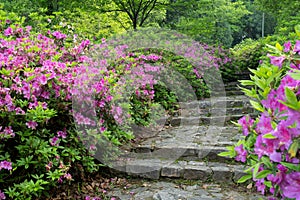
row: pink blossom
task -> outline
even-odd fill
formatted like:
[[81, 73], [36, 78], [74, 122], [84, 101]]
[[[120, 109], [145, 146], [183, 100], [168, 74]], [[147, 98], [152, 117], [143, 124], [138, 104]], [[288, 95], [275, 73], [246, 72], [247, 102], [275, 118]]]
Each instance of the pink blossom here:
[[257, 187], [257, 191], [258, 191], [262, 192], [260, 193], [264, 195], [265, 193], [265, 189], [266, 187], [264, 183], [264, 179], [260, 179], [257, 181], [256, 182], [255, 186]]
[[282, 191], [284, 196], [290, 198], [295, 198], [296, 200], [300, 200], [300, 172], [293, 172], [291, 173], [286, 175], [285, 179], [285, 183], [281, 188]]
[[33, 121], [28, 121], [30, 122], [26, 122], [26, 126], [29, 128], [34, 129], [32, 130], [36, 129], [37, 125], [38, 126], [37, 122]]
[[40, 84], [44, 85], [47, 84], [47, 80], [48, 80], [46, 76], [43, 74], [43, 75], [39, 77], [39, 80]]
[[13, 34], [13, 29], [10, 27], [8, 27], [8, 28], [4, 30], [4, 34], [5, 36], [9, 36]]
[[291, 46], [292, 46], [290, 41], [289, 41], [285, 43], [284, 44], [284, 52], [289, 52], [291, 50]]
[[55, 136], [56, 137], [51, 138], [50, 140], [50, 144], [53, 146], [58, 146], [59, 144], [59, 138]]
[[12, 163], [5, 160], [3, 161], [1, 161], [0, 164], [0, 170], [3, 169], [12, 170]]
[[267, 115], [269, 114], [263, 113], [259, 119], [259, 121], [257, 125], [255, 130], [256, 130], [257, 133], [261, 134], [265, 134], [269, 133], [274, 130], [273, 129], [271, 123], [271, 118]]
[[246, 136], [249, 134], [249, 131], [254, 122], [253, 118], [252, 120], [250, 116], [245, 116], [243, 117], [242, 118], [238, 120], [238, 122], [242, 127], [243, 134]]
[[66, 35], [58, 31], [56, 31], [51, 34], [56, 37], [56, 39], [60, 40], [61, 39], [65, 39], [66, 37]]
[[71, 179], [72, 181], [72, 175], [68, 173], [67, 172], [64, 176], [64, 178], [65, 178], [70, 181]]
[[0, 190], [0, 200], [2, 200], [6, 199], [6, 197], [4, 193]]
[[46, 169], [47, 171], [51, 170], [51, 169], [53, 165], [53, 164], [54, 163], [50, 162], [46, 165]]
[[57, 133], [58, 137], [65, 138], [67, 137], [67, 135], [66, 131], [58, 131]]
[[244, 148], [242, 144], [240, 145], [235, 147], [234, 149], [237, 153], [237, 156], [235, 158], [237, 161], [246, 162], [247, 154], [247, 152]]
[[15, 136], [15, 134], [11, 126], [7, 126], [9, 127], [5, 127], [3, 131], [4, 134], [8, 136], [13, 137]]
[[297, 53], [298, 52], [299, 54], [300, 50], [300, 40], [297, 40], [295, 45], [293, 51]]
[[283, 61], [287, 58], [284, 56], [274, 56], [268, 55], [268, 57], [269, 57], [271, 61], [270, 62], [271, 64], [279, 67], [282, 67]]

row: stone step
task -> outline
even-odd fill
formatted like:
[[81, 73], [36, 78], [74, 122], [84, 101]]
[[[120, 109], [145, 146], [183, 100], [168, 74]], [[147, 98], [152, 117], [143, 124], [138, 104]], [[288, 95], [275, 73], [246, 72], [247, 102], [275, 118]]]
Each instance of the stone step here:
[[197, 108], [183, 109], [178, 110], [178, 111], [175, 116], [194, 117], [199, 116], [203, 116], [207, 117], [215, 115], [219, 113], [224, 113], [227, 115], [234, 115], [243, 114], [252, 113], [256, 112], [254, 108], [253, 107], [249, 105], [246, 105], [242, 107], [224, 108], [213, 108], [209, 107], [201, 109]]
[[[232, 122], [230, 121], [235, 121], [243, 117], [245, 115], [243, 114], [233, 114], [231, 115], [227, 113], [222, 113], [228, 115], [218, 116], [214, 116], [206, 117], [208, 116], [184, 117], [179, 116], [177, 117], [171, 117], [173, 118], [167, 120], [166, 123], [166, 125], [177, 126], [182, 126], [201, 125], [212, 125], [223, 126]], [[252, 118], [257, 116], [257, 113], [249, 113], [251, 114], [247, 114], [252, 117]]]
[[245, 167], [241, 165], [233, 165], [215, 162], [184, 161], [163, 160], [157, 159], [134, 159], [121, 162], [116, 162], [112, 167], [112, 171], [115, 172], [124, 173], [131, 176], [157, 180], [163, 178], [177, 178], [189, 180], [212, 181], [216, 182], [229, 183], [236, 183], [239, 178], [245, 175]]
[[229, 96], [223, 97], [213, 97], [202, 100], [189, 102], [179, 102], [180, 108], [184, 109], [197, 108], [201, 109], [214, 108], [226, 108], [243, 107], [248, 106], [250, 105], [249, 100], [251, 100], [247, 97], [243, 95], [236, 95], [238, 96], [233, 96], [227, 97]]
[[242, 95], [245, 93], [241, 91], [236, 89], [229, 89], [227, 90], [226, 91], [226, 95], [229, 96]]
[[232, 162], [232, 159], [218, 156], [219, 153], [226, 151], [226, 146], [233, 145], [240, 139], [242, 135], [239, 132], [238, 128], [233, 126], [224, 127], [214, 126], [185, 126], [181, 127], [173, 127], [162, 131], [153, 137], [147, 139], [138, 143], [134, 144], [129, 147], [124, 147], [129, 153], [122, 156], [127, 158], [152, 159], [170, 160], [171, 159], [175, 160], [196, 161], [204, 161]]

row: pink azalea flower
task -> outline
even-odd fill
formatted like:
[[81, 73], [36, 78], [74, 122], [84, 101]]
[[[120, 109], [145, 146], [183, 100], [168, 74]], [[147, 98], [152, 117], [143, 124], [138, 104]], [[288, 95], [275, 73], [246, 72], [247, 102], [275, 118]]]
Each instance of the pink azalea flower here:
[[1, 161], [0, 164], [0, 170], [3, 169], [12, 170], [12, 163], [5, 160], [3, 161]]
[[290, 198], [295, 198], [296, 200], [300, 200], [300, 172], [293, 172], [291, 173], [286, 175], [285, 180], [284, 180], [286, 184], [285, 183], [281, 189], [282, 191], [284, 196]]
[[5, 36], [9, 36], [13, 34], [13, 29], [10, 27], [8, 27], [8, 28], [4, 30], [4, 34]]
[[262, 192], [260, 193], [264, 195], [265, 194], [265, 190], [266, 186], [264, 184], [264, 179], [260, 179], [257, 181], [256, 182], [255, 186], [257, 187], [257, 191], [258, 191]]
[[53, 146], [58, 146], [59, 142], [59, 138], [55, 136], [55, 138], [54, 136], [51, 140], [50, 138], [50, 144]]
[[237, 157], [236, 155], [235, 160], [243, 162], [246, 162], [247, 155], [247, 151], [244, 149], [243, 144], [240, 145], [235, 147], [234, 149], [237, 153]]
[[297, 53], [297, 52], [300, 53], [300, 41], [298, 40], [297, 40], [295, 45], [293, 51]]
[[5, 129], [3, 131], [4, 134], [9, 136], [14, 137], [15, 135], [15, 134], [11, 126], [7, 127], [5, 127]]
[[39, 77], [39, 80], [40, 84], [45, 85], [47, 84], [47, 77], [44, 75], [43, 75]]
[[4, 193], [0, 190], [0, 200], [2, 200], [6, 199], [6, 197]]
[[280, 146], [282, 145], [284, 146], [287, 151], [292, 143], [292, 133], [288, 127], [287, 129], [288, 125], [287, 126], [286, 121], [281, 121], [277, 126], [276, 130], [273, 131], [272, 134], [273, 135], [280, 141]]
[[38, 126], [37, 122], [33, 121], [28, 121], [30, 122], [26, 122], [26, 126], [29, 128], [34, 129], [32, 130], [36, 129], [37, 125]]
[[289, 52], [291, 49], [291, 42], [289, 41], [285, 43], [284, 46], [284, 52]]
[[261, 134], [265, 134], [269, 133], [274, 130], [273, 129], [271, 123], [271, 118], [267, 115], [269, 114], [263, 113], [260, 118], [258, 123], [257, 124], [256, 129], [255, 129], [257, 133]]
[[269, 55], [267, 56], [271, 59], [270, 63], [273, 65], [280, 67], [282, 67], [283, 61], [285, 60], [285, 56], [273, 56]]
[[[264, 155], [270, 156], [271, 155], [275, 152], [278, 146], [278, 140], [274, 139], [269, 139], [263, 138], [263, 135], [258, 135], [256, 139], [256, 141], [254, 145], [254, 150], [255, 152], [258, 156], [260, 158]], [[274, 156], [275, 159], [276, 157], [276, 155], [272, 155]]]
[[271, 181], [273, 184], [280, 185], [281, 183], [284, 179], [286, 175], [286, 173], [288, 169], [282, 165], [280, 164], [277, 165], [278, 172], [277, 170], [276, 175], [272, 174], [270, 174], [267, 176], [267, 180]]
[[282, 160], [282, 154], [279, 152], [274, 151], [274, 152], [270, 154], [270, 160], [274, 162], [281, 162]]
[[57, 38], [55, 39], [65, 39], [66, 37], [66, 35], [58, 31], [56, 31], [51, 34]]
[[64, 176], [64, 178], [65, 178], [70, 181], [71, 179], [72, 181], [72, 175], [68, 173], [67, 172]]
[[67, 137], [67, 133], [64, 131], [58, 131], [57, 133], [58, 137], [65, 138]]
[[238, 122], [242, 127], [243, 134], [246, 136], [249, 134], [250, 127], [253, 125], [254, 121], [254, 120], [249, 117], [251, 116], [243, 116], [242, 118], [238, 120]]

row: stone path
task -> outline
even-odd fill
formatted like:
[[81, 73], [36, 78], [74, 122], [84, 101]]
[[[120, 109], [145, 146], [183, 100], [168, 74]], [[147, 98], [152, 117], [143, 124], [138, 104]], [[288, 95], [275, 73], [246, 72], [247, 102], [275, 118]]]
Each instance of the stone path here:
[[[183, 199], [193, 200], [204, 199], [259, 199], [259, 195], [254, 192], [245, 192], [235, 191], [223, 186], [232, 184], [231, 188], [236, 186], [236, 182], [240, 177], [244, 175], [244, 167], [238, 163], [231, 159], [217, 156], [219, 152], [226, 150], [226, 146], [234, 144], [241, 136], [236, 127], [230, 125], [230, 121], [239, 119], [246, 113], [256, 116], [256, 114], [249, 104], [249, 100], [238, 91], [233, 89], [236, 87], [232, 84], [226, 87], [229, 88], [231, 96], [225, 97], [216, 97], [199, 101], [180, 104], [180, 111], [178, 116], [162, 120], [162, 124], [170, 127], [149, 136], [150, 137], [137, 144], [127, 147], [127, 152], [119, 162], [113, 162], [113, 169], [132, 176], [133, 177], [140, 177], [140, 180], [153, 180], [145, 184], [149, 187], [142, 186], [138, 184], [133, 188], [132, 194], [123, 194], [120, 189], [115, 189], [111, 194], [122, 199], [176, 200]], [[166, 178], [174, 180], [197, 180], [203, 183], [211, 183], [205, 187], [198, 184], [191, 185], [183, 188], [170, 181], [164, 181]]]
[[122, 188], [124, 189], [117, 188], [112, 190], [108, 194], [118, 199], [125, 200], [255, 200], [264, 199], [264, 197], [259, 194], [255, 193], [253, 189], [248, 189], [238, 188], [234, 185], [224, 185], [213, 183], [187, 183], [175, 182], [167, 180], [155, 181], [149, 181], [141, 180], [137, 183], [133, 183], [129, 188]]

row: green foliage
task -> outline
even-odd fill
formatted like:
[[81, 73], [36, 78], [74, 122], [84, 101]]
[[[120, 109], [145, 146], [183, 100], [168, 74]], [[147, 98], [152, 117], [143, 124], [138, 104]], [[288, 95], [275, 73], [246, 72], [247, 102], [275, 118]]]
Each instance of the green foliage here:
[[[218, 155], [223, 156], [228, 156], [244, 163], [245, 165], [250, 167], [244, 171], [248, 174], [239, 179], [238, 183], [243, 183], [251, 179], [256, 182], [257, 190], [265, 194], [270, 191], [274, 198], [293, 199], [298, 197], [299, 193], [292, 193], [294, 188], [299, 189], [299, 184], [295, 184], [298, 177], [299, 179], [299, 163], [292, 161], [299, 158], [299, 136], [292, 133], [299, 132], [299, 119], [298, 117], [300, 108], [299, 95], [299, 66], [299, 54], [300, 40], [288, 41], [281, 45], [277, 42], [274, 46], [267, 45], [269, 51], [260, 66], [256, 69], [250, 69], [251, 73], [250, 80], [244, 80], [240, 81], [243, 87], [242, 90], [247, 96], [253, 99], [250, 102], [253, 108], [259, 111], [260, 115], [255, 119], [245, 116], [238, 120], [237, 124], [243, 133], [243, 138], [234, 146], [227, 147], [228, 151]], [[295, 35], [300, 35], [297, 30]]]
[[164, 19], [166, 10], [164, 5], [169, 1], [166, 0], [111, 0], [106, 3], [112, 4], [116, 4], [117, 9], [115, 9], [115, 12], [121, 12], [126, 13], [131, 22], [131, 27], [135, 30], [139, 27], [141, 27], [148, 23], [149, 24], [153, 23], [153, 24]]
[[[216, 44], [223, 45], [227, 47], [230, 47], [233, 40], [233, 34], [240, 31], [240, 19], [244, 16], [251, 13], [246, 9], [244, 4], [240, 1], [221, 0], [213, 1], [209, 0], [201, 1], [198, 0], [188, 1], [189, 2], [183, 0], [174, 2], [169, 9], [169, 17], [170, 22], [173, 26], [172, 27], [179, 31], [192, 37], [199, 41], [210, 44]], [[177, 16], [172, 16], [173, 13]], [[180, 15], [177, 13], [180, 12]]]
[[225, 65], [225, 66], [221, 68], [222, 72], [222, 75], [225, 81], [235, 81], [239, 79], [241, 74], [245, 74], [249, 73], [249, 68], [252, 69], [256, 69], [258, 66], [262, 56], [264, 55], [264, 46], [262, 42], [258, 40], [253, 40], [249, 38], [244, 40], [240, 43], [231, 48], [229, 53], [228, 54], [231, 60], [231, 62]]
[[300, 16], [299, 12], [295, 12], [295, 10], [299, 10], [300, 6], [300, 5], [299, 1], [289, 0], [276, 1], [262, 0], [255, 0], [255, 4], [257, 4], [260, 8], [263, 11], [271, 13], [275, 18], [277, 20], [276, 33], [276, 34], [283, 35], [288, 35], [292, 32], [294, 31], [294, 27], [299, 23]]
[[[91, 9], [95, 4], [91, 1], [86, 1], [87, 5], [82, 8], [82, 3], [75, 1], [59, 1], [56, 9], [53, 9], [52, 3], [47, 1], [36, 1], [36, 4], [32, 1], [26, 1], [14, 0], [13, 2], [9, 1], [5, 1], [3, 5], [6, 12], [7, 18], [13, 20], [12, 15], [23, 17], [23, 22], [18, 24], [28, 25], [32, 26], [34, 31], [45, 33], [49, 30], [57, 30], [69, 35], [77, 34], [79, 38], [87, 38], [99, 41], [103, 38], [109, 37], [115, 34], [124, 32], [128, 28], [130, 27], [130, 21], [125, 13], [103, 12], [100, 10], [95, 8]], [[114, 9], [113, 5], [107, 5], [106, 9]]]
[[243, 0], [247, 10], [251, 13], [249, 14], [244, 16], [239, 20], [241, 20], [240, 25], [240, 31], [234, 33], [233, 38], [234, 38], [233, 45], [235, 45], [239, 43], [245, 39], [245, 38], [258, 39], [263, 36], [262, 35], [262, 21], [264, 17], [264, 36], [267, 36], [273, 34], [275, 30], [276, 22], [272, 14], [261, 11], [255, 3], [251, 0]]
[[[172, 52], [167, 51], [158, 49], [151, 49], [146, 51], [151, 52], [155, 52], [163, 57], [163, 61], [164, 65], [168, 65], [171, 69], [173, 69], [184, 77], [192, 87], [198, 99], [203, 99], [201, 98], [209, 97], [210, 93], [208, 87], [202, 78], [198, 78], [194, 72], [194, 70], [193, 72], [194, 66], [185, 58], [183, 56], [177, 55]], [[163, 93], [157, 95], [163, 98], [168, 98], [168, 101], [167, 101], [169, 105], [164, 108], [170, 107], [168, 108], [170, 108], [174, 105], [175, 99], [174, 94], [171, 93], [167, 91], [161, 90], [161, 89], [165, 87], [164, 84], [159, 87], [158, 86], [159, 91]], [[162, 105], [167, 105], [165, 104], [163, 99], [162, 99], [157, 102], [162, 103]], [[166, 75], [169, 76], [173, 76], [170, 74]], [[175, 88], [178, 89], [180, 92], [180, 88]], [[182, 94], [184, 94], [184, 91], [182, 91]], [[163, 95], [164, 94], [167, 94], [167, 96]]]

